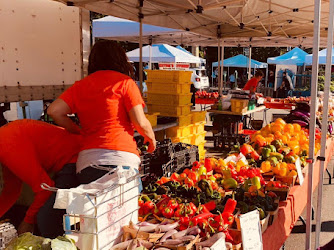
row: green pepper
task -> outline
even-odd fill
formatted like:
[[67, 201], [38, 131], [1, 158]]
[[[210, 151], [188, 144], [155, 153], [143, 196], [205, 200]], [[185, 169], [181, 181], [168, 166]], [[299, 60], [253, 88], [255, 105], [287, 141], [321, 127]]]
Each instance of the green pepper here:
[[302, 153], [301, 151], [300, 156], [307, 156], [308, 155], [307, 150], [302, 150]]
[[264, 210], [261, 208], [257, 208], [258, 212], [259, 210], [260, 220], [261, 220], [265, 218], [266, 216]]
[[295, 163], [296, 160], [293, 156], [289, 155], [291, 156], [287, 156], [283, 159], [288, 163]]
[[270, 156], [268, 159], [275, 167], [278, 163], [278, 159], [275, 157]]
[[278, 149], [284, 146], [283, 142], [281, 140], [277, 139], [278, 140], [274, 140], [271, 144], [271, 145], [275, 146], [276, 149]]
[[260, 177], [256, 176], [252, 178], [251, 179], [252, 186], [253, 185], [257, 187], [257, 189], [261, 189], [261, 182]]
[[208, 200], [206, 196], [203, 192], [202, 192], [198, 194], [197, 197], [196, 203], [197, 203], [196, 205], [198, 206], [200, 204], [204, 204], [208, 202]]
[[214, 193], [211, 195], [211, 198], [214, 200], [220, 200], [221, 198], [221, 194], [217, 191], [216, 190], [212, 192]]
[[151, 183], [147, 185], [144, 189], [145, 193], [153, 193], [157, 192], [158, 185], [154, 183]]
[[240, 209], [240, 213], [243, 214], [244, 214], [248, 212], [248, 206], [244, 201], [240, 201], [239, 203], [238, 201], [238, 208]]
[[289, 154], [291, 150], [289, 147], [285, 147], [285, 146], [280, 148], [279, 147], [278, 152], [284, 155], [285, 156]]
[[273, 145], [268, 145], [269, 149], [270, 147], [271, 152], [276, 152], [276, 147]]
[[246, 179], [248, 180], [245, 180], [244, 185], [244, 189], [247, 193], [249, 189], [249, 188], [252, 184], [252, 183], [251, 179]]
[[203, 192], [204, 192], [207, 197], [211, 197], [213, 194], [213, 190], [210, 184], [207, 180], [204, 179], [200, 180], [197, 184], [197, 185], [202, 191]]
[[278, 161], [282, 161], [284, 157], [283, 155], [277, 152], [272, 152], [271, 154], [270, 152], [270, 157], [276, 157]]
[[262, 147], [262, 150], [261, 154], [262, 152], [262, 157], [265, 159], [269, 158], [271, 151], [271, 149], [269, 148], [264, 147], [263, 149]]

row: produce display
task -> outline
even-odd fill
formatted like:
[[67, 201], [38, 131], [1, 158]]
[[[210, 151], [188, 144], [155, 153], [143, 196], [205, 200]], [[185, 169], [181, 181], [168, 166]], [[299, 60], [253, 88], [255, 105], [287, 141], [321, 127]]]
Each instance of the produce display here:
[[10, 242], [10, 243], [6, 248], [6, 250], [30, 249], [37, 250], [48, 250], [48, 249], [52, 250], [56, 250], [60, 249], [65, 250], [76, 250], [77, 248], [75, 245], [74, 241], [65, 236], [60, 236], [56, 238], [51, 240], [51, 239], [41, 237], [33, 235], [30, 233], [24, 233]]
[[[127, 227], [134, 230], [146, 232], [150, 234], [161, 234], [151, 247], [155, 249], [159, 246], [168, 249], [177, 249], [181, 247], [209, 247], [222, 236], [227, 243], [227, 249], [235, 249], [237, 245], [241, 243], [240, 232], [240, 215], [255, 210], [259, 212], [260, 219], [263, 233], [275, 219], [279, 206], [279, 201], [287, 198], [291, 186], [295, 185], [298, 176], [295, 164], [298, 158], [304, 167], [309, 152], [308, 143], [308, 130], [297, 123], [287, 123], [281, 118], [266, 126], [252, 135], [250, 143], [239, 146], [234, 146], [226, 158], [205, 158], [205, 160], [194, 162], [192, 168], [185, 168], [182, 172], [174, 173], [169, 177], [162, 177], [158, 179], [150, 176], [143, 180], [144, 189], [139, 198], [139, 218], [140, 224]], [[316, 142], [316, 152], [320, 149], [319, 138]], [[132, 241], [139, 239], [133, 236]]]
[[205, 91], [199, 90], [195, 93], [196, 98], [211, 99], [218, 99], [219, 97], [219, 93], [217, 92], [208, 92], [204, 90]]

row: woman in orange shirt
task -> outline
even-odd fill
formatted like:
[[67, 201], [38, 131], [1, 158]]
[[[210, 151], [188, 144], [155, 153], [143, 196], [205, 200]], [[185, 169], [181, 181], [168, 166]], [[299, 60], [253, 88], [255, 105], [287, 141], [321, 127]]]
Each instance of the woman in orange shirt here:
[[[68, 163], [75, 163], [80, 147], [81, 136], [68, 133], [65, 129], [44, 122], [24, 119], [12, 122], [0, 128], [0, 162], [2, 166], [3, 183], [3, 188], [0, 197], [0, 218], [12, 207], [20, 195], [23, 182], [29, 185], [35, 194], [33, 202], [26, 213], [25, 217], [18, 229], [19, 234], [25, 232], [32, 231], [36, 223], [37, 215], [40, 209], [48, 199], [51, 193], [42, 189], [40, 184], [45, 183], [51, 186], [57, 185], [57, 179], [64, 169], [66, 177], [66, 185], [61, 188], [68, 188], [77, 186], [74, 166]], [[54, 182], [47, 174], [51, 172], [57, 173]]]
[[[88, 76], [77, 82], [63, 93], [60, 97], [51, 104], [48, 110], [48, 114], [52, 117], [57, 124], [65, 128], [72, 133], [81, 133], [83, 136], [83, 146], [79, 155], [77, 165], [77, 171], [79, 179], [81, 183], [89, 183], [104, 175], [108, 171], [102, 171], [90, 166], [92, 165], [104, 166], [109, 169], [118, 166], [139, 168], [140, 160], [136, 143], [134, 139], [134, 128], [144, 137], [145, 141], [149, 143], [148, 152], [154, 152], [156, 145], [154, 133], [150, 123], [146, 118], [143, 110], [144, 104], [141, 94], [136, 84], [132, 79], [133, 69], [129, 62], [125, 52], [117, 43], [110, 41], [99, 41], [93, 46], [89, 59], [88, 72]], [[73, 123], [66, 115], [76, 113], [79, 119], [81, 127]]]

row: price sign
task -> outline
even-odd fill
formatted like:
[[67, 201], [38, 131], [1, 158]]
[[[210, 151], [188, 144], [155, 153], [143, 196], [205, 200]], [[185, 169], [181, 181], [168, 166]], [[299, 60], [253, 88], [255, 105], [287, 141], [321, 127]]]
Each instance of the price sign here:
[[263, 250], [262, 239], [262, 235], [260, 221], [259, 212], [256, 210], [249, 212], [240, 216], [240, 220], [242, 239], [243, 249], [246, 250]]
[[295, 163], [296, 168], [299, 180], [300, 185], [302, 185], [304, 180], [304, 177], [302, 172], [300, 158], [298, 157]]
[[216, 241], [210, 248], [210, 250], [226, 250], [225, 237], [222, 237]]

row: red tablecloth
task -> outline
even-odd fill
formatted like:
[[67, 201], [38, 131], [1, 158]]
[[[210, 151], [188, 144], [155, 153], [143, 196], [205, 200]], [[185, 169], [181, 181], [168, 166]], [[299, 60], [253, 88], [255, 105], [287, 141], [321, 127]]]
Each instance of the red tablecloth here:
[[196, 98], [195, 101], [196, 104], [205, 104], [209, 105], [212, 104], [212, 105], [218, 102], [218, 99], [214, 99], [202, 98]]
[[266, 102], [264, 103], [266, 107], [266, 108], [279, 109], [290, 109], [290, 110], [296, 105], [292, 103], [275, 102]]
[[[278, 213], [278, 217], [274, 223], [270, 226], [266, 230], [263, 235], [263, 250], [278, 250], [283, 244], [286, 240], [290, 234], [293, 227], [306, 206], [307, 201], [308, 179], [308, 174], [306, 173], [305, 179], [303, 185], [301, 186], [298, 185], [293, 187], [290, 191], [287, 201], [281, 202], [280, 207]], [[328, 139], [327, 143], [325, 168], [327, 168], [329, 161], [330, 163], [331, 158], [334, 148], [334, 142], [332, 139]], [[319, 173], [320, 163], [321, 162], [317, 161], [314, 166], [313, 183], [313, 191], [317, 186], [319, 182]]]

